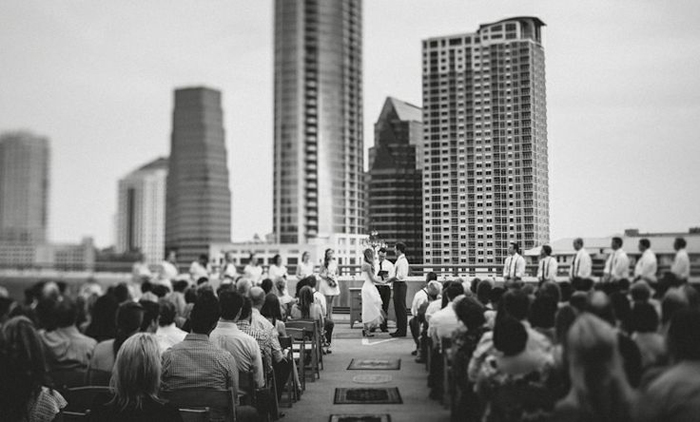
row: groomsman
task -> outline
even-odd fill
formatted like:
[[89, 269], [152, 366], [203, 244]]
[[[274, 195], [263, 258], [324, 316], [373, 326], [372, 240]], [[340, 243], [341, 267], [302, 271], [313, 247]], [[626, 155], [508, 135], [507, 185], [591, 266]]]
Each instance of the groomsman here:
[[611, 247], [613, 251], [610, 255], [605, 265], [604, 274], [604, 281], [618, 281], [622, 279], [629, 279], [629, 258], [622, 248], [623, 244], [623, 240], [619, 237], [613, 237], [611, 243]]
[[538, 278], [540, 285], [548, 281], [556, 281], [556, 277], [558, 268], [558, 264], [556, 259], [551, 256], [552, 252], [551, 246], [547, 245], [543, 245], [541, 249], [540, 256], [540, 262], [539, 262], [537, 278]]
[[638, 249], [642, 253], [635, 266], [634, 277], [634, 281], [643, 280], [651, 285], [655, 285], [657, 279], [656, 275], [657, 271], [657, 258], [650, 248], [651, 245], [649, 239], [645, 238], [639, 240]]
[[407, 286], [406, 281], [409, 274], [409, 264], [405, 255], [406, 244], [398, 241], [395, 246], [395, 250], [398, 257], [395, 263], [395, 272], [394, 276], [388, 280], [393, 283], [393, 287], [394, 293], [393, 300], [396, 316], [397, 330], [389, 335], [393, 337], [407, 337], [407, 322], [406, 300]]
[[675, 239], [674, 246], [676, 253], [673, 264], [671, 268], [671, 272], [675, 277], [676, 280], [680, 282], [687, 282], [690, 276], [690, 262], [688, 254], [686, 250], [686, 240], [680, 237]]
[[510, 242], [508, 249], [509, 257], [505, 259], [503, 270], [503, 277], [505, 281], [513, 281], [516, 279], [522, 279], [525, 274], [525, 259], [519, 254], [520, 250], [519, 244], [515, 242]]
[[[382, 306], [385, 316], [388, 314], [389, 305], [391, 300], [391, 285], [389, 281], [394, 275], [394, 265], [386, 258], [387, 252], [386, 248], [383, 247], [378, 250], [378, 259], [377, 272], [376, 276], [386, 283], [384, 284], [376, 284], [376, 287], [380, 294], [382, 301]], [[380, 326], [381, 332], [388, 332], [386, 317]]]
[[584, 247], [584, 241], [580, 238], [576, 238], [573, 243], [573, 247], [577, 252], [574, 257], [570, 270], [570, 276], [572, 281], [575, 279], [583, 279], [590, 278], [592, 271], [592, 261], [590, 256]]

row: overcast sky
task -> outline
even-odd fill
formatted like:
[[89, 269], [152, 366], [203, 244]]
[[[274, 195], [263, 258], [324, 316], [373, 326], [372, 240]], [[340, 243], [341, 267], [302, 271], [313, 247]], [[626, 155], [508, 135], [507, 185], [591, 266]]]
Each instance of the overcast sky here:
[[[56, 241], [76, 241], [83, 235], [94, 236], [99, 247], [113, 244], [117, 180], [137, 167], [169, 151], [174, 88], [201, 84], [222, 90], [233, 199], [232, 230], [234, 239], [249, 239], [255, 233], [266, 234], [272, 229], [273, 0], [172, 1], [77, 1], [3, 0], [0, 4], [0, 131], [24, 128], [49, 137], [52, 150], [51, 174], [50, 237]], [[700, 130], [700, 2], [693, 0], [656, 1], [650, 0], [545, 1], [443, 0], [365, 0], [364, 5], [364, 85], [365, 147], [373, 143], [373, 127], [386, 95], [421, 105], [421, 40], [428, 37], [477, 31], [478, 25], [518, 15], [535, 15], [547, 24], [543, 34], [546, 59], [550, 192], [551, 238], [610, 235], [631, 227], [647, 231], [683, 231], [700, 224]]]

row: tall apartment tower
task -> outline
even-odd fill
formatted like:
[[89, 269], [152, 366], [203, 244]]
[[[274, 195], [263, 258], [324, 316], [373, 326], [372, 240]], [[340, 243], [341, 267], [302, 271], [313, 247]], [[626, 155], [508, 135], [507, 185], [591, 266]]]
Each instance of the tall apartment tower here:
[[431, 38], [423, 41], [423, 105], [425, 153], [424, 164], [424, 251], [426, 264], [500, 264], [506, 255], [509, 241], [518, 241], [524, 250], [549, 241], [548, 165], [544, 52], [540, 28], [545, 24], [536, 17], [517, 17], [479, 26], [477, 33]]
[[422, 109], [406, 102], [390, 97], [386, 100], [375, 126], [374, 146], [369, 149], [369, 170], [367, 176], [367, 222], [368, 232], [377, 232], [380, 239], [391, 246], [400, 240], [407, 245], [407, 259], [413, 263], [421, 263], [423, 259], [423, 216], [422, 192], [423, 138]]
[[168, 159], [163, 157], [146, 164], [125, 176], [118, 184], [117, 237], [117, 252], [122, 253], [127, 252], [140, 251], [148, 264], [156, 264], [162, 260], [165, 243], [165, 218], [166, 182], [168, 171]]
[[166, 191], [166, 212], [165, 243], [166, 249], [176, 249], [178, 253], [178, 260], [182, 262], [191, 262], [200, 254], [207, 254], [211, 243], [229, 242], [231, 237], [231, 197], [221, 102], [221, 93], [216, 90], [200, 87], [176, 89], [169, 166]]
[[336, 234], [355, 236], [364, 232], [363, 154], [362, 41], [362, 2], [358, 0], [275, 0], [274, 171], [274, 198], [273, 225], [276, 241], [280, 243], [304, 243]]
[[50, 152], [48, 139], [31, 133], [21, 132], [6, 133], [0, 136], [0, 241], [18, 244], [41, 244], [47, 240], [48, 217], [49, 167]]

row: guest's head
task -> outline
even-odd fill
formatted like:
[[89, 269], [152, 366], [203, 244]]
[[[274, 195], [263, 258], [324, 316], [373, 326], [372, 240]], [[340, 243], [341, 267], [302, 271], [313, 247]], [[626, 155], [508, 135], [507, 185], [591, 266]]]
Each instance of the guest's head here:
[[265, 294], [267, 294], [271, 292], [274, 286], [274, 284], [272, 280], [268, 278], [267, 278], [263, 280], [262, 281], [260, 287], [262, 288]]
[[127, 285], [126, 283], [120, 283], [114, 286], [113, 293], [115, 297], [120, 304], [132, 299]]
[[589, 293], [585, 292], [577, 291], [571, 295], [569, 302], [576, 312], [579, 313], [586, 311], [588, 307], [589, 297]]
[[312, 281], [313, 282], [315, 286], [316, 281], [316, 277], [314, 275], [310, 275], [298, 281], [295, 287], [296, 293], [296, 297], [299, 297], [300, 291], [303, 287], [310, 286], [311, 286]]
[[264, 303], [261, 309], [261, 315], [272, 320], [274, 324], [277, 320], [282, 320], [281, 308], [278, 296], [274, 293], [270, 293], [265, 296]]
[[554, 282], [549, 281], [542, 284], [539, 288], [536, 293], [537, 297], [548, 296], [553, 299], [555, 303], [559, 303], [561, 299], [561, 292], [559, 286]]
[[589, 312], [608, 323], [614, 328], [616, 325], [616, 318], [613, 306], [609, 297], [601, 292], [594, 292], [590, 297], [587, 310]]
[[245, 302], [244, 297], [237, 292], [232, 290], [225, 290], [219, 296], [221, 311], [220, 319], [227, 321], [236, 321], [241, 318], [242, 310]]
[[177, 280], [172, 283], [173, 285], [173, 291], [181, 293], [184, 293], [187, 288], [189, 287], [189, 282], [186, 280]]
[[555, 335], [554, 339], [557, 344], [562, 344], [565, 342], [568, 331], [575, 321], [577, 316], [577, 313], [571, 305], [565, 305], [557, 311], [555, 319]]
[[505, 288], [501, 286], [497, 286], [492, 288], [489, 299], [493, 309], [498, 309], [498, 307], [501, 301], [503, 296], [506, 292]]
[[250, 291], [252, 287], [252, 282], [249, 280], [245, 278], [241, 278], [237, 281], [236, 286], [236, 291], [243, 296], [248, 296]]
[[300, 290], [299, 295], [299, 307], [302, 314], [302, 318], [310, 318], [310, 309], [313, 302], [313, 293], [310, 287], [306, 286]]
[[466, 297], [455, 303], [454, 308], [457, 317], [467, 329], [469, 331], [477, 330], [484, 325], [485, 321], [484, 312], [485, 310], [481, 303], [472, 297]]
[[645, 281], [641, 280], [632, 285], [630, 290], [630, 294], [633, 301], [637, 303], [648, 302], [651, 297], [651, 288]]
[[113, 344], [113, 350], [115, 357], [122, 343], [132, 335], [140, 331], [143, 323], [145, 311], [143, 307], [139, 304], [134, 302], [125, 302], [119, 306], [116, 316], [116, 333], [115, 340]]
[[560, 301], [563, 302], [568, 302], [570, 299], [573, 292], [572, 284], [567, 281], [565, 281], [558, 284], [559, 290], [560, 288], [561, 296]]
[[429, 300], [435, 300], [441, 294], [443, 285], [438, 281], [437, 280], [433, 280], [428, 283], [427, 289], [427, 293]]
[[240, 321], [246, 321], [250, 322], [251, 321], [252, 309], [252, 303], [249, 297], [245, 296], [244, 295], [243, 300], [244, 300], [240, 315], [238, 319]]
[[56, 326], [59, 328], [63, 328], [70, 327], [75, 325], [78, 313], [78, 309], [76, 304], [73, 300], [66, 297], [61, 301], [56, 304], [54, 310], [54, 316], [56, 320]]
[[143, 408], [143, 400], [149, 398], [160, 402], [157, 396], [160, 384], [161, 368], [161, 357], [158, 343], [154, 335], [149, 333], [137, 333], [126, 340], [117, 354], [110, 382], [110, 386], [114, 396], [113, 401], [120, 410], [139, 409]]
[[158, 303], [146, 300], [142, 300], [138, 302], [144, 308], [144, 314], [141, 326], [140, 331], [144, 332], [155, 333], [159, 325], [159, 321], [160, 307]]
[[260, 310], [264, 304], [265, 298], [265, 291], [260, 287], [251, 287], [250, 291], [249, 296], [252, 302], [253, 308]]
[[151, 292], [158, 298], [164, 298], [169, 292], [169, 288], [166, 286], [162, 284], [158, 284], [153, 286]]
[[437, 274], [434, 272], [428, 272], [426, 275], [426, 283], [429, 283], [430, 281], [437, 280], [438, 278]]
[[202, 290], [199, 294], [190, 315], [190, 325], [192, 333], [209, 335], [216, 325], [221, 313], [220, 309], [220, 305], [218, 300], [212, 291], [208, 290]]
[[549, 295], [543, 295], [535, 298], [530, 308], [529, 320], [533, 328], [550, 329], [555, 327], [555, 318], [558, 308], [557, 302]]
[[654, 306], [647, 302], [640, 302], [635, 304], [631, 311], [630, 328], [632, 332], [648, 333], [657, 331], [659, 323], [659, 316]]
[[115, 323], [117, 310], [119, 306], [117, 300], [113, 295], [105, 294], [96, 300], [93, 310], [90, 324], [86, 330], [86, 334], [98, 341], [102, 341], [107, 339], [114, 338], [116, 334], [116, 327]]
[[198, 287], [206, 284], [209, 283], [209, 278], [207, 277], [199, 277], [196, 282], [196, 284]]
[[684, 361], [700, 361], [700, 311], [696, 309], [684, 309], [675, 313], [671, 321], [668, 333], [668, 344], [670, 353], [675, 362]]
[[498, 311], [499, 314], [503, 313], [511, 316], [519, 321], [525, 321], [528, 315], [530, 302], [528, 296], [520, 290], [511, 290], [505, 293], [501, 301], [501, 306]]
[[476, 295], [478, 300], [481, 304], [485, 306], [490, 303], [490, 298], [491, 292], [493, 287], [490, 282], [485, 280], [481, 282], [477, 287], [477, 291]]
[[670, 322], [675, 313], [681, 310], [689, 307], [689, 303], [685, 294], [679, 289], [671, 289], [666, 292], [661, 303], [661, 312], [662, 324], [665, 325]]
[[175, 305], [170, 301], [165, 299], [161, 299], [158, 303], [159, 309], [159, 315], [158, 322], [159, 326], [166, 327], [171, 325], [175, 323], [175, 319], [177, 314]]
[[631, 312], [631, 306], [629, 300], [625, 294], [619, 292], [615, 292], [609, 297], [617, 323], [619, 326], [625, 330], [629, 329], [629, 323]]
[[592, 279], [588, 278], [583, 278], [577, 277], [572, 280], [572, 286], [575, 291], [589, 292], [593, 289], [594, 283]]
[[450, 283], [445, 283], [443, 291], [443, 308], [449, 303], [453, 301], [456, 297], [464, 294], [464, 289], [461, 283], [456, 282], [452, 281]]
[[493, 333], [493, 344], [495, 348], [507, 357], [515, 356], [521, 353], [525, 350], [528, 338], [527, 331], [521, 322], [511, 316], [508, 315], [497, 319], [495, 325]]

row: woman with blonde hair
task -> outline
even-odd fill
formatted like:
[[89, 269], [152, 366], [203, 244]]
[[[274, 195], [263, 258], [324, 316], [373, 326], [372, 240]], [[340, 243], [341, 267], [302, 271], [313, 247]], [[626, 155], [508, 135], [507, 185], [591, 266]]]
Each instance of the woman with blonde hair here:
[[363, 337], [373, 337], [374, 335], [370, 333], [371, 328], [375, 327], [381, 324], [385, 317], [382, 310], [382, 300], [375, 283], [382, 284], [382, 280], [375, 276], [374, 261], [374, 251], [371, 247], [364, 250], [364, 261], [361, 267], [361, 271], [364, 282], [361, 290], [362, 302], [362, 311]]
[[634, 398], [634, 393], [627, 380], [618, 350], [617, 333], [610, 325], [590, 313], [584, 313], [577, 318], [568, 333], [565, 346], [571, 384], [569, 394], [556, 404], [553, 421], [581, 421], [622, 422], [631, 420], [631, 408]]
[[158, 398], [161, 375], [161, 356], [157, 340], [154, 335], [147, 333], [138, 333], [128, 338], [119, 349], [113, 369], [110, 387], [113, 397], [101, 406], [94, 406], [90, 414], [90, 420], [112, 422], [131, 421], [146, 422], [169, 421], [183, 421], [178, 409]]

